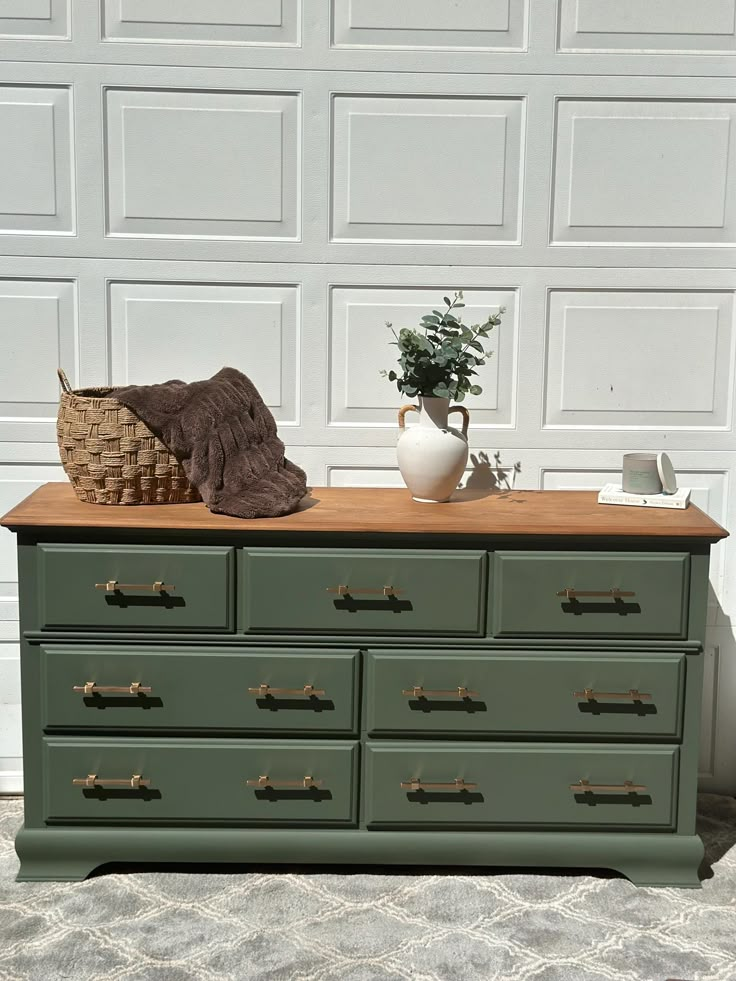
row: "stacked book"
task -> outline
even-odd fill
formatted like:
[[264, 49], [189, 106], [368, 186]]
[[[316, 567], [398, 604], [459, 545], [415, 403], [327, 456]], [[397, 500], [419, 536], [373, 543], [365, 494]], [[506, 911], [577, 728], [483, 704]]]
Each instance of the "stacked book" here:
[[603, 504], [626, 505], [683, 509], [687, 507], [690, 495], [690, 488], [679, 488], [673, 493], [660, 493], [648, 495], [624, 492], [620, 484], [608, 483], [600, 491], [598, 497], [598, 503]]

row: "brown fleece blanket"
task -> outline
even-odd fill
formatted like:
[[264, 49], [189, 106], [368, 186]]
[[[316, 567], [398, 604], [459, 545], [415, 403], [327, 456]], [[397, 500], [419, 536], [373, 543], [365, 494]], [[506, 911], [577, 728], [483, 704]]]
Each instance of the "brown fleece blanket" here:
[[116, 388], [110, 394], [134, 411], [173, 453], [211, 511], [246, 518], [280, 516], [294, 511], [307, 490], [305, 472], [285, 458], [283, 442], [278, 438], [275, 420], [250, 379], [233, 367], [224, 367], [210, 379], [188, 383], [175, 379], [159, 384]]

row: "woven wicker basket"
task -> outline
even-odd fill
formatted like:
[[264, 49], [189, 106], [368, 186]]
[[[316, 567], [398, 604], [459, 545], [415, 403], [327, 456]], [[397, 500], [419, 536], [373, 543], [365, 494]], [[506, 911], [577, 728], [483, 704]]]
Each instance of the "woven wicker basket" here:
[[124, 505], [181, 503], [201, 501], [201, 497], [195, 487], [189, 483], [181, 466], [169, 450], [133, 412], [110, 395], [112, 388], [92, 388], [73, 390], [63, 370], [57, 369], [62, 388], [57, 423], [57, 435], [62, 464], [80, 500], [90, 503]]

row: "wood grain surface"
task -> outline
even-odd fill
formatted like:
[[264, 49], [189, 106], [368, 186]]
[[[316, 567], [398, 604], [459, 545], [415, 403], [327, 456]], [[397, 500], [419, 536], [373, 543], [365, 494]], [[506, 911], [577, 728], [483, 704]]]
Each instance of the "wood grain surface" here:
[[0, 524], [11, 529], [70, 527], [155, 530], [328, 532], [479, 535], [628, 536], [697, 538], [714, 542], [727, 536], [728, 532], [693, 504], [684, 510], [598, 505], [596, 491], [544, 491], [524, 490], [495, 493], [459, 490], [447, 504], [420, 504], [413, 501], [407, 489], [349, 488], [312, 488], [295, 513], [279, 518], [244, 519], [211, 513], [204, 503], [130, 506], [88, 504], [78, 500], [70, 484], [55, 481], [41, 486], [2, 518]]

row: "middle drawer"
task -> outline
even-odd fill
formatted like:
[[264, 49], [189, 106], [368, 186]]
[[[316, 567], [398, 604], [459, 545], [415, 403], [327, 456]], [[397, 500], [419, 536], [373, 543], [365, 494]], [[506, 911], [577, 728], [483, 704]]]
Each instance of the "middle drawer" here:
[[470, 550], [439, 550], [252, 548], [241, 551], [242, 608], [240, 622], [246, 632], [287, 632], [387, 634], [455, 634], [478, 635], [484, 631], [486, 552]]
[[504, 735], [509, 734], [636, 738], [679, 738], [686, 659], [685, 654], [595, 654], [588, 652], [474, 654], [470, 652], [411, 653], [390, 651], [368, 653], [366, 660], [366, 728], [369, 735], [420, 734]]
[[315, 649], [225, 651], [220, 649], [94, 647], [72, 649], [62, 645], [40, 646], [41, 685], [44, 727], [48, 729], [98, 728], [195, 729], [322, 733], [356, 733], [358, 710], [357, 702], [359, 658], [357, 651], [326, 652]]

